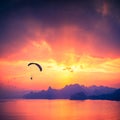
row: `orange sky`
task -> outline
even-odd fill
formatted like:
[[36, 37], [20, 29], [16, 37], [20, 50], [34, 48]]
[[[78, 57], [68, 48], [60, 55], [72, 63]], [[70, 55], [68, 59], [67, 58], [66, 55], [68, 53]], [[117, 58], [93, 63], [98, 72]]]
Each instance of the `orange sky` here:
[[[120, 44], [119, 40], [120, 36], [119, 32], [120, 30], [120, 17], [117, 11], [117, 4], [106, 1], [101, 1], [97, 2], [93, 0], [94, 1], [83, 2], [79, 1], [78, 3], [74, 2], [61, 2], [58, 4], [57, 2], [44, 4], [44, 1], [40, 2], [36, 1], [33, 5], [31, 0], [31, 3], [24, 3], [24, 1], [14, 1], [10, 5], [1, 8], [2, 12], [0, 14], [1, 19], [0, 22], [1, 27], [0, 44], [0, 86], [11, 89], [23, 89], [21, 90], [34, 89], [36, 90], [41, 89], [47, 89], [49, 85], [55, 88], [59, 88], [63, 87], [67, 84], [72, 84], [76, 83], [81, 84], [88, 86], [93, 85], [104, 85], [114, 87], [120, 87]], [[41, 73], [38, 68], [34, 66], [27, 66], [29, 62], [36, 62], [40, 64], [43, 68]], [[29, 80], [32, 75], [33, 80]], [[20, 4], [18, 3], [23, 2]], [[39, 4], [35, 3], [38, 2]]]
[[[99, 53], [94, 46], [93, 40], [99, 39], [99, 38], [93, 34], [89, 34], [85, 31], [80, 30], [82, 34], [78, 36], [75, 34], [80, 31], [77, 27], [73, 26], [65, 26], [65, 27], [58, 29], [57, 32], [53, 29], [49, 29], [44, 32], [41, 33], [41, 30], [36, 28], [34, 30], [34, 36], [26, 38], [24, 39], [28, 39], [26, 43], [17, 50], [13, 53], [9, 54], [4, 58], [0, 59], [0, 69], [1, 77], [0, 75], [1, 84], [5, 85], [6, 86], [12, 86], [19, 89], [45, 89], [49, 86], [53, 86], [55, 88], [60, 88], [66, 85], [67, 84], [72, 84], [76, 83], [83, 84], [88, 86], [93, 85], [105, 85], [115, 87], [119, 87], [120, 71], [120, 58], [118, 57], [113, 57], [115, 56], [108, 57], [104, 55], [105, 53], [104, 52], [99, 54]], [[33, 65], [29, 67], [26, 65], [30, 62], [35, 62], [39, 63], [43, 67], [43, 71], [41, 73], [38, 68]], [[33, 78], [33, 80], [30, 80], [31, 75]], [[100, 55], [105, 56], [103, 57], [99, 57]]]

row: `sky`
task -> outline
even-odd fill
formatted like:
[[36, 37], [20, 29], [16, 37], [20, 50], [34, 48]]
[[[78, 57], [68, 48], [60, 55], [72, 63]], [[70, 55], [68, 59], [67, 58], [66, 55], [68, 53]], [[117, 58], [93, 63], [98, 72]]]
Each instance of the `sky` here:
[[[119, 88], [120, 86], [120, 32], [120, 7], [120, 0], [4, 0], [0, 2], [0, 89], [3, 91], [30, 90], [34, 90], [47, 89], [49, 85], [55, 88], [61, 88], [68, 84], [73, 84], [78, 83], [86, 86], [97, 85], [101, 85]], [[43, 70], [41, 73], [36, 66], [26, 66], [31, 62], [37, 62], [42, 66]], [[30, 77], [34, 78], [31, 81]]]

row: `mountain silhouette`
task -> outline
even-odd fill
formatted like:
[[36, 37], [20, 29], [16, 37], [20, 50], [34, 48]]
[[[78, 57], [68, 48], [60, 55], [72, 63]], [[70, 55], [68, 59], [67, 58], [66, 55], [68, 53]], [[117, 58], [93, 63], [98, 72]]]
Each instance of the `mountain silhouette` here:
[[[111, 95], [115, 93], [113, 92], [117, 92], [115, 91], [118, 89], [104, 86], [94, 86], [96, 85], [88, 87], [87, 87], [83, 85], [75, 84], [69, 84], [71, 85], [66, 85], [64, 88], [60, 89], [53, 89], [53, 88], [49, 86], [47, 90], [42, 90], [38, 92], [33, 92], [33, 91], [29, 93], [24, 95], [23, 98], [30, 99], [87, 99], [91, 97], [91, 100], [93, 97], [93, 100], [95, 96], [98, 97], [96, 96], [101, 96], [105, 94], [111, 94]], [[116, 94], [119, 94], [118, 91]]]
[[83, 92], [79, 92], [81, 93], [78, 93], [71, 95], [70, 99], [73, 100], [84, 100], [88, 98], [86, 94]]
[[111, 93], [99, 95], [94, 96], [90, 96], [86, 99], [91, 99], [98, 100], [96, 99], [103, 100], [113, 100], [120, 101], [120, 89], [117, 90], [116, 89], [113, 93], [109, 94]]

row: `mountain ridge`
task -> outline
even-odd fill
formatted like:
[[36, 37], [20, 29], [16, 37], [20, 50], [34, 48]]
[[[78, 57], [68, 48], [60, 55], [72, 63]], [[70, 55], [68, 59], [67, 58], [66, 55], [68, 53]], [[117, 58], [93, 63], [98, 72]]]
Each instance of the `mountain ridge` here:
[[97, 96], [105, 94], [111, 94], [117, 90], [117, 88], [115, 88], [104, 86], [97, 86], [95, 85], [87, 87], [87, 86], [76, 84], [69, 84], [71, 85], [66, 85], [66, 86], [60, 89], [55, 89], [50, 86], [49, 86], [47, 90], [42, 90], [37, 92], [33, 92], [33, 91], [29, 93], [24, 95], [23, 98], [28, 99], [71, 99], [71, 95], [72, 96], [78, 93], [82, 93], [87, 96]]

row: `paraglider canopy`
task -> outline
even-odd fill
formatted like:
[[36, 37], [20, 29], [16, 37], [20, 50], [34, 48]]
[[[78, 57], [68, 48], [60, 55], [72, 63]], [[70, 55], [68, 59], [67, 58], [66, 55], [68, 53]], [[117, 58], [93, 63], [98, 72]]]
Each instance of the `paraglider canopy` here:
[[29, 63], [28, 66], [32, 65], [36, 65], [39, 69], [41, 71], [42, 71], [42, 67], [37, 63]]

